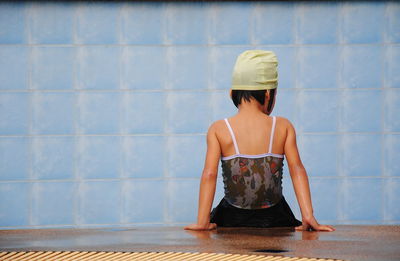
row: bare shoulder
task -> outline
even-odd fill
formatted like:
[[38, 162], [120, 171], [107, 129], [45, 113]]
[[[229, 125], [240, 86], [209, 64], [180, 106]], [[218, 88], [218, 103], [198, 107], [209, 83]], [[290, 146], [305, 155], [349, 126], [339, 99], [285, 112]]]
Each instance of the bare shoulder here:
[[294, 126], [290, 120], [284, 117], [278, 116], [276, 116], [277, 120], [277, 125], [280, 130], [288, 135], [290, 133], [294, 133], [294, 136], [296, 132]]
[[224, 122], [224, 120], [217, 120], [210, 125], [208, 130], [207, 133], [207, 140], [209, 141], [215, 139], [219, 142], [217, 143], [221, 143], [221, 139], [223, 139], [224, 135], [224, 134], [220, 132], [223, 132]]
[[293, 127], [293, 125], [290, 121], [290, 120], [284, 117], [280, 116], [276, 116], [276, 120], [278, 125], [288, 128], [291, 127]]
[[216, 133], [220, 131], [225, 125], [225, 124], [224, 120], [218, 120], [214, 122], [210, 125], [210, 126], [208, 130], [209, 133]]

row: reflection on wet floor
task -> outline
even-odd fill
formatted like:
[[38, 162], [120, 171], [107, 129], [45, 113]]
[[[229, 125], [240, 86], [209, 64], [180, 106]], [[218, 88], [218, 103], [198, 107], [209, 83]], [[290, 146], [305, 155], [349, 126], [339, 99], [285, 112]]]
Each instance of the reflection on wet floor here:
[[60, 250], [89, 251], [126, 251], [133, 252], [142, 251], [157, 252], [161, 251], [170, 252], [203, 252], [272, 255], [329, 258], [352, 260], [400, 260], [400, 226], [337, 226], [336, 232], [315, 232], [309, 231], [297, 232], [293, 229], [283, 228], [260, 229], [254, 228], [219, 228], [213, 231], [187, 231], [180, 227], [155, 227], [95, 229], [48, 229], [26, 230], [0, 230], [0, 250], [5, 251], [47, 250], [52, 251]]
[[261, 249], [257, 250], [252, 251], [254, 252], [270, 253], [281, 253], [288, 252], [291, 250], [281, 249]]

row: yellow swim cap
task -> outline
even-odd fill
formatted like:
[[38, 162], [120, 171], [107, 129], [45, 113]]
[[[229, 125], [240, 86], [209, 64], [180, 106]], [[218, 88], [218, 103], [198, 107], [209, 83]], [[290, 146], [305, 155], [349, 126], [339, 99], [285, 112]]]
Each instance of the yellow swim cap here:
[[257, 50], [247, 50], [239, 55], [237, 59], [233, 70], [232, 85], [232, 90], [260, 90], [273, 89], [277, 88], [277, 83], [278, 77], [277, 68], [278, 62], [275, 53], [271, 51]]

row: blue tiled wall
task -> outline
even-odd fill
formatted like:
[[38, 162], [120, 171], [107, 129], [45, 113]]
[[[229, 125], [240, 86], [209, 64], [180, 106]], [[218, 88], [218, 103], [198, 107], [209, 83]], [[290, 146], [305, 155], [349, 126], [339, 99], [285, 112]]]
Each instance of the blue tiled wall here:
[[[400, 3], [388, 1], [342, 2], [211, 2], [131, 2], [0, 2], [0, 228], [81, 227], [151, 225], [181, 225], [196, 221], [199, 182], [206, 151], [205, 134], [210, 123], [236, 113], [228, 94], [233, 64], [238, 54], [247, 49], [267, 49], [275, 51], [279, 60], [279, 87], [274, 115], [287, 117], [295, 125], [300, 154], [309, 176], [316, 217], [323, 223], [338, 224], [400, 224], [400, 218], [400, 35]], [[284, 192], [296, 215], [300, 218], [287, 166], [285, 161]], [[214, 206], [223, 196], [222, 181], [219, 177]]]

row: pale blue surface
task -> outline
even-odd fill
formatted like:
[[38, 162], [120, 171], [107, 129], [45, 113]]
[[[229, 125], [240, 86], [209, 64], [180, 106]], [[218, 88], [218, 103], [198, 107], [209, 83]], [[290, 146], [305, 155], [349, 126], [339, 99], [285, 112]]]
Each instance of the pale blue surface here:
[[78, 198], [79, 205], [77, 211], [77, 219], [80, 224], [115, 224], [120, 222], [120, 213], [122, 209], [121, 181], [83, 181], [79, 186]]
[[29, 225], [29, 210], [30, 200], [32, 196], [31, 193], [30, 183], [24, 182], [20, 182], [16, 183], [0, 183], [0, 214], [0, 222], [3, 227], [12, 227], [25, 226]]
[[32, 177], [36, 179], [60, 180], [67, 179], [74, 179], [74, 168], [75, 142], [75, 138], [70, 136], [64, 137], [53, 137], [45, 136], [43, 137], [36, 137], [32, 139], [32, 148], [31, 161]]
[[396, 45], [391, 45], [393, 46], [388, 46], [386, 49], [386, 54], [384, 63], [385, 67], [385, 81], [384, 83], [385, 87], [398, 88], [400, 88], [400, 74], [398, 73], [400, 70], [400, 46]]
[[31, 12], [28, 26], [30, 27], [30, 42], [34, 44], [60, 44], [73, 43], [74, 16], [78, 9], [76, 6], [71, 3], [53, 3], [49, 2], [47, 3], [31, 3]]
[[78, 111], [75, 117], [76, 126], [79, 133], [90, 134], [114, 134], [119, 133], [122, 115], [122, 92], [79, 92], [74, 110]]
[[304, 2], [298, 4], [297, 15], [296, 42], [303, 44], [332, 44], [338, 42], [338, 33], [339, 21], [340, 3], [334, 2], [324, 2], [320, 3], [314, 2]]
[[341, 73], [342, 87], [349, 88], [382, 88], [383, 58], [383, 48], [378, 45], [345, 45], [342, 49], [341, 55], [342, 59]]
[[31, 155], [30, 152], [30, 139], [25, 137], [2, 137], [0, 140], [0, 180], [22, 180], [29, 179], [29, 175], [30, 169], [29, 159]]
[[202, 169], [205, 158], [206, 146], [206, 140], [205, 136], [201, 135], [194, 135], [192, 136], [180, 136], [170, 137], [168, 140], [168, 156], [168, 162], [167, 169], [169, 177], [189, 178], [200, 178]]
[[167, 106], [168, 110], [167, 123], [167, 133], [203, 133], [207, 131], [210, 120], [211, 111], [210, 104], [210, 100], [211, 96], [209, 92], [188, 92], [169, 92], [167, 98]]
[[158, 47], [150, 46], [124, 46], [121, 51], [121, 89], [145, 89], [149, 90], [160, 89], [164, 89], [166, 82], [166, 75], [168, 66], [165, 62], [167, 53], [167, 48], [156, 46]]
[[340, 203], [341, 213], [341, 219], [346, 223], [357, 223], [364, 224], [369, 222], [372, 223], [376, 223], [382, 220], [382, 205], [383, 183], [381, 178], [356, 178], [352, 179], [343, 179], [342, 190], [338, 199], [342, 202]]
[[111, 45], [84, 45], [77, 48], [77, 54], [79, 58], [77, 61], [77, 66], [75, 80], [76, 78], [76, 88], [81, 89], [119, 89], [120, 61], [120, 55], [121, 49], [119, 46]]
[[400, 208], [398, 207], [400, 204], [400, 190], [398, 189], [400, 185], [400, 180], [395, 178], [389, 178], [385, 180], [384, 209], [384, 220], [389, 223], [394, 223], [396, 224], [400, 218]]
[[340, 180], [335, 178], [331, 178], [321, 179], [316, 178], [311, 180], [310, 184], [310, 188], [313, 202], [313, 207], [315, 215], [318, 220], [326, 220], [330, 222], [334, 222], [338, 219], [339, 205], [340, 201], [338, 201], [340, 190], [339, 192], [340, 184]]
[[349, 2], [343, 3], [342, 11], [343, 13], [342, 36], [342, 41], [345, 43], [378, 43], [382, 41], [382, 35], [385, 18], [384, 14], [385, 2], [381, 1], [377, 1], [375, 2], [358, 2], [353, 3]]
[[[279, 87], [273, 115], [288, 118], [295, 128], [300, 156], [309, 176], [315, 214], [319, 222], [331, 224], [400, 224], [399, 204], [400, 150], [400, 3], [393, 1], [367, 1], [363, 2], [120, 2], [50, 2], [0, 3], [0, 228], [17, 228], [113, 226], [183, 225], [196, 220], [199, 187], [206, 151], [206, 133], [211, 123], [234, 115], [237, 110], [229, 97], [232, 70], [237, 56], [246, 49], [273, 50], [278, 58]], [[284, 194], [297, 218], [301, 218], [290, 178], [288, 163], [284, 160]], [[219, 175], [213, 207], [217, 205], [223, 196], [223, 182]]]
[[30, 93], [22, 92], [4, 92], [0, 94], [0, 135], [15, 135], [28, 134], [29, 130], [29, 117]]
[[[356, 132], [377, 132], [382, 130], [382, 91], [378, 89], [376, 90], [353, 90], [343, 90], [341, 97], [341, 112], [339, 129], [343, 131]], [[385, 113], [390, 114], [390, 109]]]
[[33, 108], [31, 120], [31, 129], [33, 134], [74, 134], [74, 117], [75, 119], [74, 108], [76, 99], [76, 95], [73, 93], [47, 92], [39, 92], [33, 94], [32, 100]]
[[165, 42], [168, 44], [206, 44], [208, 39], [207, 40], [209, 20], [207, 13], [206, 4], [199, 2], [192, 2], [190, 3], [166, 3], [165, 14], [165, 18], [166, 22], [165, 27]]
[[31, 85], [32, 89], [56, 89], [65, 90], [74, 88], [74, 66], [76, 62], [76, 57], [75, 48], [67, 47], [34, 47], [32, 50], [32, 68]]
[[334, 90], [335, 91], [315, 91], [303, 90], [298, 93], [297, 104], [298, 108], [296, 112], [298, 124], [298, 130], [306, 132], [332, 132], [337, 130], [337, 125], [339, 96], [338, 91]]
[[167, 201], [166, 193], [167, 189], [167, 182], [163, 180], [142, 180], [132, 181], [132, 180], [126, 182], [123, 186], [124, 214], [125, 219], [124, 223], [163, 223], [165, 219], [164, 214], [164, 206]]
[[32, 225], [66, 225], [74, 223], [74, 202], [77, 195], [77, 184], [74, 182], [44, 182], [40, 183], [34, 183], [32, 186]]
[[228, 118], [233, 115], [236, 114], [237, 110], [229, 95], [229, 91], [225, 90], [221, 90], [219, 91], [213, 92], [212, 99], [212, 122], [226, 118]]
[[[172, 47], [168, 48], [166, 60], [168, 65], [167, 72], [167, 76], [165, 84], [165, 89], [207, 89], [208, 64], [208, 49], [204, 47], [191, 47], [184, 46], [180, 47]], [[155, 71], [151, 77], [157, 77], [157, 64], [153, 65]]]
[[384, 148], [383, 153], [385, 157], [384, 158], [384, 170], [383, 174], [386, 176], [400, 176], [400, 162], [398, 159], [398, 155], [400, 155], [400, 135], [398, 134], [387, 134], [383, 136], [384, 142]]
[[340, 152], [341, 159], [339, 165], [344, 176], [354, 176], [358, 177], [367, 176], [381, 176], [382, 164], [382, 151], [381, 153], [382, 136], [378, 134], [348, 134], [341, 137]]
[[0, 48], [0, 67], [2, 68], [0, 71], [0, 89], [16, 90], [21, 89], [28, 89], [28, 77], [29, 67], [28, 63], [29, 59], [29, 50], [26, 46], [16, 45], [5, 45]]
[[336, 176], [338, 172], [337, 161], [340, 157], [338, 145], [338, 135], [303, 135], [298, 138], [298, 145], [304, 166], [306, 166], [307, 172], [310, 176], [325, 176], [329, 177]]
[[[108, 178], [116, 178], [120, 177], [120, 164], [122, 151], [121, 150], [121, 137], [117, 136], [85, 136], [79, 138], [77, 141], [76, 162], [75, 166], [77, 173], [77, 177], [85, 179]], [[107, 183], [102, 184], [106, 185]]]
[[173, 222], [186, 222], [190, 220], [196, 221], [197, 211], [197, 204], [195, 203], [198, 199], [198, 193], [199, 179], [195, 179], [181, 180], [170, 180], [168, 187], [169, 199], [167, 206], [168, 221]]
[[164, 15], [164, 4], [154, 3], [137, 3], [134, 5], [128, 3], [121, 6], [119, 20], [120, 18], [120, 30], [121, 34], [120, 39], [121, 43], [128, 44], [161, 44], [164, 38], [163, 33], [165, 16]]
[[254, 25], [251, 29], [252, 37], [252, 42], [256, 44], [291, 44], [294, 40], [294, 28], [293, 26], [295, 22], [295, 4], [291, 2], [283, 3], [272, 2], [271, 4], [267, 5], [260, 3], [256, 4], [256, 7], [253, 11], [253, 20]]
[[133, 136], [124, 138], [122, 142], [124, 158], [123, 161], [123, 177], [142, 178], [160, 178], [164, 177], [164, 170], [166, 170], [166, 164], [168, 153], [172, 152], [166, 149], [166, 138], [162, 136]]
[[25, 26], [27, 17], [27, 13], [26, 3], [22, 2], [2, 2], [0, 5], [0, 43], [5, 44], [17, 44], [26, 43], [27, 37], [26, 31], [27, 31]]
[[399, 132], [400, 130], [400, 108], [399, 103], [400, 93], [400, 89], [390, 89], [385, 92], [384, 101], [384, 130], [387, 131]]
[[233, 2], [217, 2], [209, 4], [211, 8], [210, 13], [210, 19], [211, 23], [210, 28], [209, 42], [213, 44], [246, 44], [250, 43], [250, 34], [249, 29], [251, 17], [251, 7], [248, 3], [240, 2], [235, 3]]
[[166, 104], [166, 93], [162, 92], [131, 92], [129, 93], [125, 93], [123, 99], [124, 104], [123, 113], [124, 118], [121, 121], [121, 131], [126, 134], [137, 134], [144, 133], [148, 134], [157, 133], [159, 134], [164, 132], [165, 124], [165, 119], [168, 114]]
[[288, 119], [293, 123], [291, 124], [295, 124], [295, 115], [297, 107], [296, 102], [296, 100], [297, 92], [296, 92], [292, 90], [278, 89], [277, 92], [276, 96], [276, 100], [273, 112], [274, 115], [277, 115]]
[[[76, 9], [75, 25], [76, 31], [75, 38], [75, 42], [81, 44], [114, 44], [118, 42], [118, 30], [116, 30], [117, 26], [119, 13], [121, 4], [110, 2], [103, 2], [99, 4], [92, 2], [84, 3], [86, 2], [75, 3]], [[105, 52], [102, 54], [110, 54], [110, 52]]]
[[386, 3], [386, 13], [387, 17], [385, 27], [385, 32], [386, 42], [396, 43], [400, 43], [400, 30], [398, 29], [400, 26], [400, 16], [398, 15], [400, 11], [400, 5], [397, 3], [393, 1], [393, 2]]
[[297, 70], [298, 74], [297, 83], [297, 88], [337, 88], [338, 84], [338, 77], [340, 69], [339, 57], [339, 48], [335, 45], [327, 45], [325, 46], [306, 46], [298, 48], [298, 57]]

